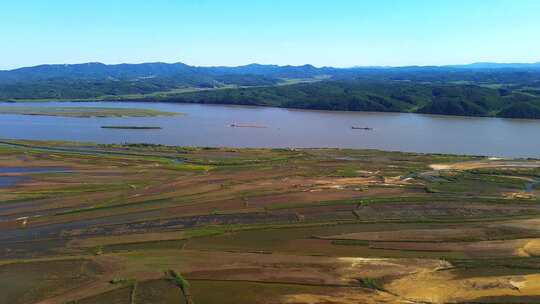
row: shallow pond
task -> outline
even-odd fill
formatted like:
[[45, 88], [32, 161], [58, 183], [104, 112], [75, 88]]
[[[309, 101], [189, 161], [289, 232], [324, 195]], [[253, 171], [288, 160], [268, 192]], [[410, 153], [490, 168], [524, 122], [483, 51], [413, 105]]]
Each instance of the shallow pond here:
[[[69, 172], [68, 168], [58, 167], [0, 167], [0, 188], [5, 188], [14, 186], [25, 181], [29, 181], [31, 177], [23, 174], [45, 173], [60, 173]], [[4, 174], [18, 174], [16, 175], [2, 175]], [[22, 174], [24, 175], [18, 175]]]

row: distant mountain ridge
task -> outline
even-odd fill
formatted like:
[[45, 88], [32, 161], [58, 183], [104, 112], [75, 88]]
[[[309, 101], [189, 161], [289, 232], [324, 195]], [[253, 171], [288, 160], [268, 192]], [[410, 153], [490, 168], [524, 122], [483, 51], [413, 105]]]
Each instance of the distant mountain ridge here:
[[329, 70], [326, 68], [317, 68], [311, 65], [295, 66], [285, 66], [271, 65], [251, 64], [242, 66], [232, 67], [219, 66], [213, 67], [204, 67], [192, 66], [181, 63], [165, 63], [161, 62], [134, 64], [115, 64], [111, 65], [95, 62], [90, 63], [74, 64], [61, 64], [41, 65], [0, 71], [0, 80], [4, 79], [15, 80], [37, 80], [51, 78], [63, 78], [67, 77], [76, 78], [93, 78], [97, 79], [111, 77], [121, 79], [144, 77], [168, 77], [187, 74], [196, 75], [217, 75], [240, 74], [266, 75], [279, 76], [310, 76]]
[[176, 63], [168, 63], [158, 62], [135, 64], [115, 64], [109, 65], [97, 62], [76, 64], [48, 64], [0, 71], [0, 83], [15, 82], [38, 81], [61, 78], [70, 79], [99, 79], [122, 80], [133, 80], [156, 77], [171, 78], [185, 78], [189, 77], [210, 78], [228, 75], [256, 75], [277, 78], [306, 78], [327, 75], [340, 77], [368, 73], [379, 72], [431, 71], [468, 70], [474, 71], [506, 69], [540, 70], [540, 63], [499, 63], [481, 62], [464, 65], [423, 66], [385, 67], [372, 66], [366, 67], [338, 68], [334, 67], [317, 67], [308, 64], [299, 66], [286, 65], [286, 66], [258, 64], [251, 64], [233, 67], [223, 66], [191, 66], [180, 62]]
[[120, 79], [159, 76], [169, 76], [181, 74], [197, 74], [197, 69], [181, 63], [168, 64], [166, 63], [159, 63], [125, 64], [107, 65], [102, 63], [92, 62], [93, 63], [71, 64], [62, 64], [40, 65], [32, 67], [26, 67], [5, 71], [0, 71], [0, 81], [4, 80], [27, 81], [57, 78], [102, 79], [111, 77]]
[[505, 63], [483, 62], [477, 62], [472, 64], [460, 65], [447, 65], [446, 67], [462, 68], [471, 69], [540, 69], [540, 62], [532, 63]]

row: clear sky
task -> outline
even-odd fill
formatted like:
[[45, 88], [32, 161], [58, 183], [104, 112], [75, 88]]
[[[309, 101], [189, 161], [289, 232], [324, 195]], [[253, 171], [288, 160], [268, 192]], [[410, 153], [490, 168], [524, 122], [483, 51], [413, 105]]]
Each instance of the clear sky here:
[[182, 62], [193, 65], [239, 65], [253, 63], [291, 64], [296, 65], [309, 63], [318, 66], [395, 65], [434, 65], [467, 63], [479, 61], [514, 62], [540, 62], [540, 0], [175, 0], [7, 0], [0, 3], [0, 70], [45, 63], [78, 63], [82, 62], [133, 63], [156, 61], [171, 62]]

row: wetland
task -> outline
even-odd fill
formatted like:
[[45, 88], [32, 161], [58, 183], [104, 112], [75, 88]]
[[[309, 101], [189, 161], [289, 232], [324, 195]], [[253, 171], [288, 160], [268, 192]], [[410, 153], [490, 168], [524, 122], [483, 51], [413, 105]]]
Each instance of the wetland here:
[[100, 144], [60, 141], [4, 140], [0, 146], [0, 176], [25, 176], [24, 181], [0, 187], [0, 267], [1, 303], [215, 303], [218, 298], [221, 303], [509, 303], [536, 303], [540, 290], [540, 189], [534, 184], [540, 176], [540, 161], [534, 159], [508, 160], [477, 156], [391, 152], [364, 149], [202, 148], [144, 144]]

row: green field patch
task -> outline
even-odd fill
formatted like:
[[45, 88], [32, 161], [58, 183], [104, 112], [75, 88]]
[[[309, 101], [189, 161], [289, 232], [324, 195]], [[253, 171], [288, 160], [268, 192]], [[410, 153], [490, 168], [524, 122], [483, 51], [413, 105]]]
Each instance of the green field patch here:
[[444, 181], [433, 182], [428, 184], [427, 187], [431, 193], [473, 193], [477, 195], [499, 194], [502, 191], [519, 190], [523, 190], [525, 181], [517, 178], [497, 175], [479, 174], [475, 174], [468, 172], [451, 172], [440, 176]]
[[400, 197], [386, 197], [359, 199], [354, 199], [336, 200], [315, 202], [303, 203], [296, 203], [276, 204], [266, 207], [266, 209], [271, 210], [293, 209], [302, 208], [314, 208], [327, 206], [344, 205], [356, 205], [360, 206], [365, 205], [387, 203], [394, 203], [398, 202], [407, 203], [415, 203], [428, 202], [443, 201], [456, 200], [453, 198], [437, 197], [437, 198], [425, 196], [416, 196], [418, 197], [411, 196], [409, 197], [404, 196]]
[[69, 302], [65, 304], [101, 304], [105, 303], [124, 304], [131, 304], [130, 298], [132, 293], [132, 286], [126, 286], [124, 287], [120, 287], [110, 291], [89, 297], [79, 300], [70, 303]]
[[165, 279], [159, 279], [147, 281], [139, 282], [138, 287], [137, 294], [135, 298], [135, 303], [143, 303], [164, 304], [177, 303], [181, 304], [186, 303], [185, 298], [182, 293], [180, 289], [175, 287], [174, 283], [169, 280]]
[[82, 213], [96, 211], [100, 211], [110, 209], [130, 207], [135, 207], [133, 206], [141, 207], [141, 206], [157, 204], [166, 202], [170, 201], [170, 198], [162, 198], [160, 199], [155, 199], [136, 202], [132, 202], [115, 204], [106, 204], [87, 207], [75, 209], [59, 212], [54, 214], [56, 216], [69, 215]]
[[536, 270], [536, 271], [540, 269], [540, 257], [510, 257], [506, 258], [494, 258], [472, 259], [452, 259], [448, 260], [451, 264], [457, 268], [469, 269], [488, 268], [498, 268], [502, 267], [512, 269]]
[[367, 246], [369, 245], [369, 241], [365, 240], [332, 240], [331, 244], [336, 245], [355, 246]]
[[60, 260], [58, 261], [14, 263], [0, 266], [0, 286], [2, 286], [2, 292], [0, 292], [0, 303], [32, 303], [61, 293], [71, 289], [83, 286], [96, 279], [101, 270], [96, 265], [89, 261], [85, 260]]
[[342, 289], [338, 287], [324, 286], [315, 286], [295, 284], [272, 283], [237, 281], [195, 280], [191, 279], [190, 282], [193, 299], [196, 304], [212, 304], [216, 303], [225, 304], [236, 304], [245, 303], [254, 304], [277, 303], [282, 303], [282, 297], [287, 295], [296, 294], [313, 294], [326, 295], [334, 293], [339, 293]]
[[103, 247], [103, 252], [117, 252], [134, 251], [145, 250], [168, 249], [181, 249], [187, 242], [187, 240], [167, 240], [165, 241], [157, 241], [137, 242], [133, 243], [121, 244], [107, 245]]
[[383, 283], [382, 280], [381, 280], [377, 278], [363, 277], [357, 279], [358, 282], [361, 287], [380, 291], [384, 291]]

